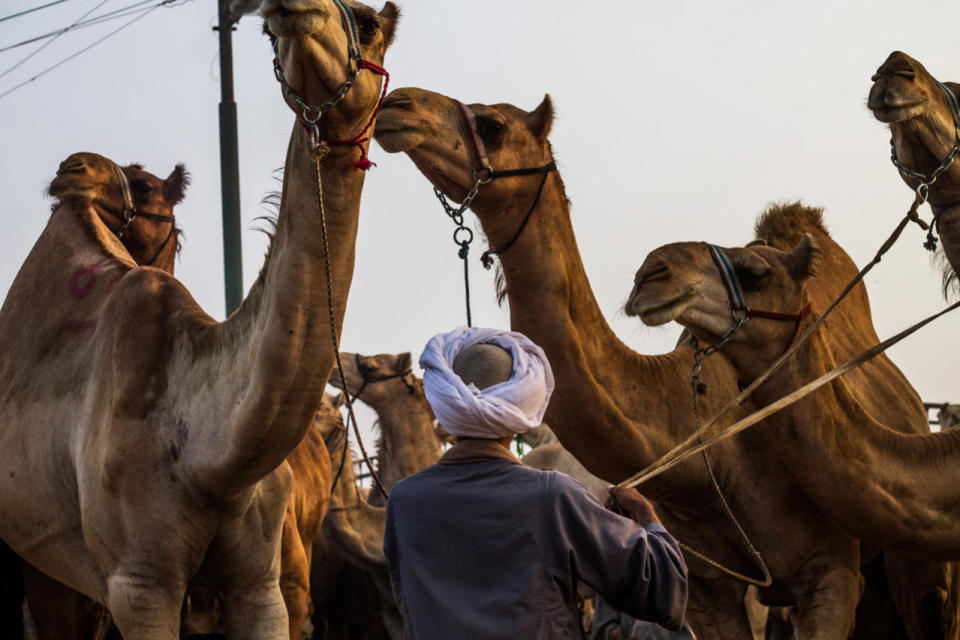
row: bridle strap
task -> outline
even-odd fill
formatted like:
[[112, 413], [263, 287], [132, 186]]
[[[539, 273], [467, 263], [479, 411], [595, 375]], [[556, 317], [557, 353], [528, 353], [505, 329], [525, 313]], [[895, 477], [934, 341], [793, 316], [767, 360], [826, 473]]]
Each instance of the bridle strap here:
[[359, 399], [368, 384], [382, 382], [398, 378], [400, 378], [410, 394], [415, 393], [415, 387], [407, 381], [406, 377], [412, 374], [412, 369], [408, 368], [401, 372], [389, 375], [373, 378], [365, 375], [361, 366], [360, 359], [360, 355], [355, 353], [354, 356], [355, 365], [363, 381], [353, 397]]
[[491, 269], [493, 262], [492, 256], [501, 254], [512, 246], [518, 239], [524, 230], [534, 211], [539, 201], [549, 173], [556, 169], [555, 161], [541, 167], [530, 169], [522, 169], [495, 173], [490, 179], [519, 175], [529, 175], [543, 173], [535, 197], [527, 211], [521, 224], [511, 238], [503, 245], [495, 249], [487, 249], [481, 256], [481, 262], [486, 269]]
[[[331, 98], [321, 105], [309, 105], [287, 82], [279, 61], [278, 38], [273, 33], [268, 34], [271, 40], [274, 51], [273, 65], [275, 77], [284, 89], [284, 95], [301, 108], [301, 113], [297, 115], [298, 120], [309, 133], [312, 146], [316, 149], [321, 142], [331, 145], [356, 146], [360, 152], [360, 157], [351, 163], [352, 168], [365, 171], [376, 165], [369, 160], [364, 145], [370, 138], [368, 133], [381, 109], [386, 96], [389, 82], [389, 74], [384, 67], [364, 59], [360, 48], [358, 30], [353, 12], [342, 0], [332, 0], [340, 13], [342, 26], [347, 35], [349, 67], [346, 78]], [[322, 139], [319, 129], [319, 122], [324, 113], [330, 110], [344, 98], [362, 69], [367, 69], [384, 77], [380, 97], [363, 129], [354, 137], [346, 139]]]
[[[484, 145], [477, 129], [476, 117], [473, 111], [464, 103], [457, 101], [458, 113], [465, 132], [465, 137], [469, 144], [472, 168], [475, 179], [485, 181], [493, 178], [494, 171], [489, 162]], [[486, 174], [482, 175], [485, 170]]]
[[128, 228], [134, 219], [139, 217], [161, 222], [170, 222], [170, 228], [165, 239], [149, 261], [141, 263], [145, 266], [152, 265], [158, 258], [172, 238], [176, 230], [175, 217], [147, 212], [140, 212], [136, 209], [129, 180], [119, 165], [114, 162], [113, 167], [119, 183], [123, 204], [121, 225], [114, 233], [121, 242]]
[[723, 250], [718, 246], [710, 244], [709, 248], [711, 257], [718, 270], [727, 293], [733, 319], [741, 324], [747, 319], [756, 318], [795, 322], [796, 326], [790, 341], [792, 344], [800, 324], [812, 312], [812, 305], [808, 303], [800, 312], [794, 314], [754, 309], [750, 308], [745, 302], [742, 293], [742, 289], [731, 263]]

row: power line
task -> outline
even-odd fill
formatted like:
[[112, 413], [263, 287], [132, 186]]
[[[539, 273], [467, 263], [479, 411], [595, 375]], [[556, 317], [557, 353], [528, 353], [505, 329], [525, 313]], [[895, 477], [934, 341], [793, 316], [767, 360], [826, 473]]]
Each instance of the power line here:
[[102, 0], [99, 4], [85, 13], [71, 25], [64, 29], [59, 33], [13, 65], [9, 68], [0, 74], [0, 78], [4, 77], [45, 48], [54, 42], [62, 35], [68, 31], [95, 11], [105, 4], [108, 0]]
[[138, 13], [137, 8], [155, 1], [156, 0], [139, 0], [139, 1], [121, 8], [103, 14], [94, 18], [87, 20], [81, 20], [71, 25], [10, 45], [0, 47], [0, 53], [10, 50], [49, 38], [54, 38], [68, 31], [75, 31], [84, 28]]
[[[161, 2], [145, 9], [137, 16], [102, 37], [76, 52], [70, 55], [26, 80], [20, 83], [0, 94], [1, 99], [28, 84], [36, 80], [82, 54], [103, 42], [109, 38], [150, 14], [159, 7], [171, 5], [178, 0], [162, 0]], [[181, 4], [190, 0], [180, 0]]]
[[52, 6], [68, 1], [66, 0], [55, 0], [55, 1], [30, 9], [26, 10], [0, 18], [0, 22], [2, 22], [21, 16]]

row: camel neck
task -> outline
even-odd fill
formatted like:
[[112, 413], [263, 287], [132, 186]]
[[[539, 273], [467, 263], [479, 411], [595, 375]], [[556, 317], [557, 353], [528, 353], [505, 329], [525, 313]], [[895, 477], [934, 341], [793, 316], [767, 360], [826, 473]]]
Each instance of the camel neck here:
[[[570, 218], [569, 205], [558, 172], [550, 174], [537, 208], [517, 242], [500, 256], [505, 276], [513, 329], [526, 334], [546, 351], [556, 377], [556, 387], [545, 419], [563, 443], [591, 472], [609, 481], [617, 481], [654, 461], [659, 454], [693, 431], [689, 381], [692, 352], [687, 346], [661, 356], [643, 356], [632, 351], [615, 336], [599, 308], [584, 270]], [[521, 196], [500, 207], [475, 206], [492, 245], [498, 246], [513, 234], [513, 228], [493, 228], [500, 221], [521, 219], [530, 203]], [[733, 384], [732, 373], [727, 383], [711, 373], [717, 367], [710, 363], [705, 374], [717, 402], [737, 392], [735, 388], [723, 390]], [[652, 496], [666, 499], [667, 483], [653, 483], [644, 490]], [[669, 477], [674, 488], [690, 486], [677, 476]], [[688, 479], [695, 482], [702, 480], [695, 471]], [[535, 178], [530, 178], [532, 194]]]
[[937, 219], [937, 229], [942, 242], [943, 250], [955, 272], [960, 271], [960, 201], [936, 211]]
[[323, 208], [329, 251], [332, 299], [328, 299], [315, 159], [306, 130], [298, 124], [294, 125], [284, 170], [283, 190], [275, 235], [264, 267], [242, 306], [225, 322], [221, 349], [235, 354], [235, 365], [248, 382], [238, 403], [237, 418], [230, 426], [230, 444], [222, 470], [231, 476], [225, 483], [238, 489], [248, 486], [277, 466], [302, 439], [320, 403], [334, 359], [327, 306], [331, 306], [338, 334], [352, 277], [360, 197], [364, 175], [350, 167], [353, 148], [334, 147], [320, 161]]
[[382, 478], [385, 487], [389, 490], [397, 481], [436, 463], [441, 453], [439, 444], [434, 433], [433, 417], [422, 394], [413, 394], [403, 388], [382, 401], [370, 404], [376, 411], [380, 421], [381, 438], [378, 453]]

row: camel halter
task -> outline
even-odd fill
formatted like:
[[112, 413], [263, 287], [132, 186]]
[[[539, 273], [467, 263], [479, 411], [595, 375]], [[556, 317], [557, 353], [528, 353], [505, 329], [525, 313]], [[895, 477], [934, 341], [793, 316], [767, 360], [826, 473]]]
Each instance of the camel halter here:
[[[365, 171], [377, 165], [368, 159], [365, 144], [370, 138], [368, 133], [381, 109], [386, 96], [389, 82], [389, 74], [385, 68], [373, 62], [364, 59], [359, 44], [358, 31], [353, 11], [340, 0], [333, 0], [340, 14], [342, 25], [347, 35], [350, 68], [344, 81], [330, 99], [320, 105], [309, 105], [287, 81], [279, 61], [278, 37], [268, 32], [274, 52], [273, 64], [275, 77], [283, 87], [284, 95], [301, 108], [298, 118], [300, 122], [310, 133], [312, 146], [317, 147], [321, 143], [332, 145], [355, 146], [360, 150], [360, 157], [350, 164], [353, 169]], [[342, 101], [363, 69], [367, 69], [384, 78], [379, 99], [365, 125], [356, 136], [346, 139], [325, 139], [320, 136], [319, 123], [322, 116]]]
[[[310, 134], [310, 147], [313, 154], [316, 183], [317, 210], [320, 221], [322, 252], [324, 262], [328, 320], [335, 363], [343, 388], [348, 388], [340, 354], [338, 335], [332, 299], [332, 278], [328, 237], [323, 197], [321, 161], [328, 148], [323, 145], [347, 145], [356, 146], [360, 149], [361, 157], [350, 164], [353, 169], [365, 171], [375, 165], [368, 160], [363, 143], [370, 139], [364, 134], [369, 130], [381, 108], [386, 94], [389, 75], [383, 67], [363, 59], [359, 44], [356, 24], [352, 11], [340, 0], [332, 0], [340, 12], [342, 26], [347, 34], [350, 69], [345, 80], [330, 99], [318, 106], [307, 104], [295, 89], [287, 82], [279, 61], [278, 38], [268, 31], [274, 51], [274, 75], [283, 88], [284, 94], [303, 110], [297, 119]], [[385, 77], [379, 99], [367, 123], [358, 135], [349, 140], [324, 140], [320, 134], [319, 124], [323, 116], [343, 100], [359, 73], [365, 68]], [[373, 466], [362, 439], [350, 394], [345, 392], [348, 419], [352, 422], [362, 456], [379, 491], [388, 499], [389, 495]], [[346, 454], [344, 451], [331, 491], [335, 488], [344, 464]]]
[[359, 354], [354, 354], [355, 365], [362, 379], [362, 383], [353, 397], [356, 399], [359, 398], [367, 386], [372, 383], [377, 383], [399, 378], [407, 389], [409, 394], [414, 394], [416, 390], [414, 386], [407, 380], [407, 376], [412, 375], [412, 369], [408, 367], [402, 371], [397, 373], [376, 377], [368, 377], [364, 372], [361, 366]]
[[502, 178], [533, 175], [542, 175], [534, 198], [516, 232], [506, 243], [496, 249], [487, 249], [481, 256], [481, 262], [485, 269], [491, 269], [493, 262], [492, 256], [501, 254], [512, 246], [522, 234], [538, 203], [549, 174], [557, 168], [554, 159], [541, 166], [506, 170], [497, 170], [493, 169], [487, 156], [485, 146], [477, 130], [476, 117], [470, 107], [455, 100], [463, 137], [467, 140], [474, 183], [458, 207], [451, 205], [441, 190], [434, 186], [434, 192], [445, 212], [457, 226], [453, 234], [453, 242], [459, 246], [458, 256], [463, 262], [467, 326], [472, 327], [468, 265], [469, 249], [474, 237], [473, 231], [463, 224], [463, 214], [477, 195], [481, 186], [493, 180]]
[[132, 191], [127, 177], [118, 164], [114, 163], [113, 167], [119, 183], [123, 204], [121, 225], [114, 233], [121, 242], [128, 228], [134, 219], [138, 217], [170, 223], [170, 228], [166, 237], [151, 259], [142, 265], [149, 266], [155, 262], [168, 244], [176, 230], [175, 217], [171, 216], [137, 211], [132, 195]]
[[[939, 166], [928, 175], [909, 168], [898, 158], [894, 138], [890, 139], [891, 153], [891, 160], [904, 178], [912, 178], [920, 181], [915, 190], [916, 194], [916, 200], [913, 207], [913, 220], [928, 232], [923, 246], [930, 251], [934, 251], [937, 246], [937, 240], [935, 232], [938, 228], [940, 215], [949, 208], [957, 206], [958, 203], [941, 208], [940, 212], [934, 211], [933, 219], [929, 225], [917, 216], [916, 209], [927, 200], [930, 186], [935, 183], [939, 176], [950, 167], [960, 152], [960, 107], [953, 91], [948, 87], [937, 80], [933, 79], [946, 96], [952, 112], [954, 125], [954, 142], [953, 146]], [[873, 79], [879, 78], [875, 75]]]

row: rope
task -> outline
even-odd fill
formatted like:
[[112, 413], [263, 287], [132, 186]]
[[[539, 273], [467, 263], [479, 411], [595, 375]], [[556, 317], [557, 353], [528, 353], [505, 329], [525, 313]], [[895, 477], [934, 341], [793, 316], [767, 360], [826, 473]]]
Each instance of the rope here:
[[[343, 388], [348, 388], [339, 350], [339, 342], [333, 308], [332, 293], [332, 279], [327, 232], [323, 199], [321, 171], [321, 160], [325, 153], [323, 145], [318, 144], [313, 148], [316, 179], [318, 209], [321, 226], [322, 245], [326, 280], [327, 303], [328, 317], [332, 343], [336, 363]], [[353, 408], [353, 404], [349, 393], [345, 393], [346, 402], [349, 418], [352, 423], [363, 458], [368, 467], [377, 487], [386, 499], [389, 496], [371, 462], [363, 442]]]
[[755, 380], [734, 398], [729, 401], [712, 417], [689, 437], [677, 445], [644, 470], [623, 481], [619, 486], [635, 486], [652, 477], [649, 473], [668, 463], [686, 449], [721, 418], [733, 409], [738, 407], [762, 384], [778, 371], [782, 366], [810, 337], [820, 326], [836, 307], [882, 258], [898, 239], [909, 222], [914, 221], [917, 216], [917, 208], [926, 200], [919, 190], [911, 208], [880, 248], [874, 257], [844, 288], [838, 296], [825, 310], [775, 362]]
[[640, 473], [617, 485], [633, 487], [655, 477], [692, 456], [754, 425], [767, 417], [796, 402], [842, 375], [866, 362], [933, 321], [960, 306], [959, 301], [932, 315], [927, 317], [888, 339], [863, 352], [845, 363], [824, 374], [777, 401], [759, 410], [735, 423], [708, 440], [669, 459], [665, 456]]

